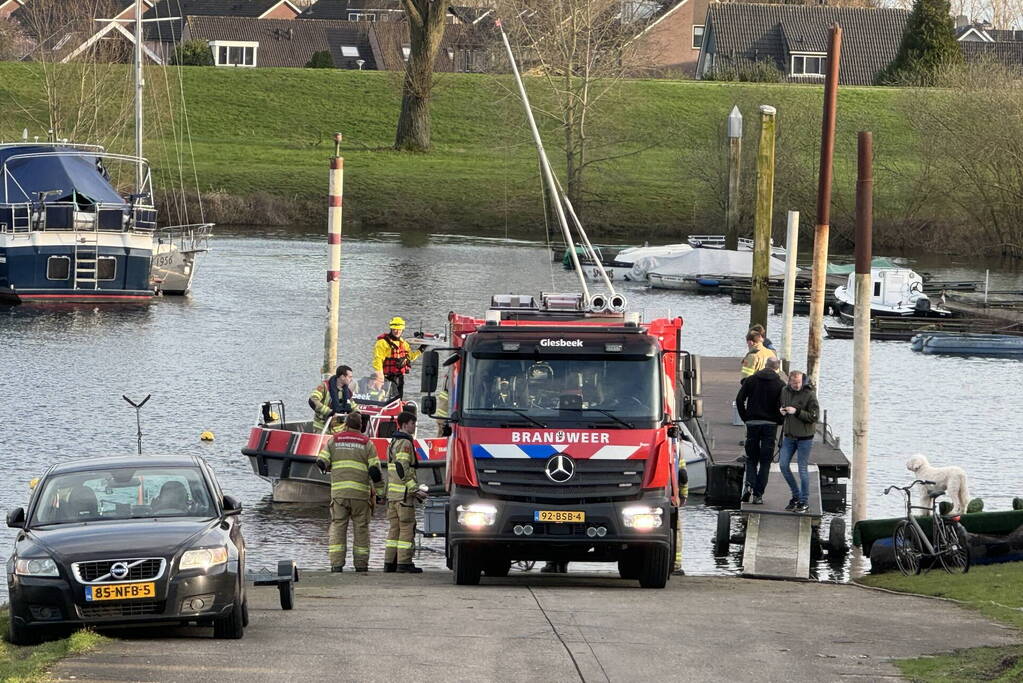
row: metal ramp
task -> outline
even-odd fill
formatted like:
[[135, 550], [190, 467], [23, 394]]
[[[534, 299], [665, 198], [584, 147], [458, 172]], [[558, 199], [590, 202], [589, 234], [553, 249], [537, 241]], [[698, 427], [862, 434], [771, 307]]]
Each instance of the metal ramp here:
[[[740, 509], [746, 520], [742, 575], [753, 577], [804, 580], [809, 580], [810, 566], [814, 537], [821, 520], [822, 510], [819, 470], [814, 464], [809, 465], [810, 482], [809, 513], [794, 513], [783, 510], [790, 500], [791, 494], [777, 464], [773, 464], [763, 505], [743, 503]], [[795, 464], [792, 464], [793, 474], [798, 477]]]

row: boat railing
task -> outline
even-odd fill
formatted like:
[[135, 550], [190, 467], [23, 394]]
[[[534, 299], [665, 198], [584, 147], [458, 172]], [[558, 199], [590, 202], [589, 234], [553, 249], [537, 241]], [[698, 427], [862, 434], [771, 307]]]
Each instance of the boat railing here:
[[700, 234], [702, 235], [689, 235], [687, 238], [687, 243], [694, 248], [723, 248], [725, 244], [725, 236], [720, 234], [714, 235]]
[[192, 224], [169, 226], [157, 229], [155, 235], [159, 244], [171, 244], [177, 247], [181, 252], [196, 251], [209, 251], [209, 241], [212, 235], [213, 223]]
[[156, 228], [156, 210], [152, 206], [105, 203], [97, 203], [84, 210], [75, 202], [26, 202], [14, 204], [0, 204], [0, 232], [11, 234], [23, 234], [48, 231], [100, 232], [154, 232]]

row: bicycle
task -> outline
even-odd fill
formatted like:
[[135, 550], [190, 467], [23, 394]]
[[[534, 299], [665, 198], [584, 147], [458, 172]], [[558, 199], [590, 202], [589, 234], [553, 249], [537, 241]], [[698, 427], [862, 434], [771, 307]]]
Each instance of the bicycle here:
[[[945, 489], [934, 489], [926, 492], [931, 504], [927, 507], [912, 505], [911, 490], [916, 485], [937, 486], [933, 481], [917, 480], [906, 487], [888, 486], [883, 493], [887, 495], [894, 490], [902, 491], [906, 497], [906, 518], [897, 524], [893, 533], [893, 547], [897, 566], [903, 575], [920, 574], [924, 567], [924, 560], [931, 560], [927, 567], [931, 567], [935, 558], [949, 574], [968, 572], [971, 565], [971, 555], [965, 530], [959, 522], [960, 515], [940, 515], [938, 498], [945, 494]], [[931, 512], [932, 533], [929, 539], [913, 513], [914, 510]]]

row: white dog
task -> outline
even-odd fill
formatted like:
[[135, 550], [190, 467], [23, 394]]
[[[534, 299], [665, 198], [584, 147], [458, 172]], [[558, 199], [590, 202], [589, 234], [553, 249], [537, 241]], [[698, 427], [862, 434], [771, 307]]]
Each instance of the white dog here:
[[906, 462], [907, 469], [915, 473], [917, 479], [936, 482], [934, 487], [925, 487], [918, 497], [918, 505], [925, 507], [930, 507], [930, 501], [927, 497], [927, 490], [932, 488], [937, 489], [945, 489], [946, 494], [953, 504], [952, 514], [965, 513], [970, 499], [967, 484], [967, 476], [964, 470], [958, 466], [938, 467], [932, 466], [923, 454], [915, 454]]

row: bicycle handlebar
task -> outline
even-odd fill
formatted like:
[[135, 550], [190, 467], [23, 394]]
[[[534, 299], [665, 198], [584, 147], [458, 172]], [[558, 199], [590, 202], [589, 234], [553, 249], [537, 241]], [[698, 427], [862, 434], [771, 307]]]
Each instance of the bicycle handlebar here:
[[900, 490], [909, 493], [910, 489], [917, 484], [921, 484], [925, 486], [932, 486], [936, 485], [936, 482], [928, 480], [916, 480], [907, 486], [903, 487], [892, 485], [888, 487], [884, 490], [884, 495], [888, 495], [893, 490]]

